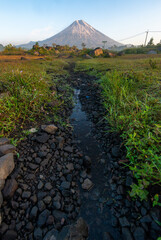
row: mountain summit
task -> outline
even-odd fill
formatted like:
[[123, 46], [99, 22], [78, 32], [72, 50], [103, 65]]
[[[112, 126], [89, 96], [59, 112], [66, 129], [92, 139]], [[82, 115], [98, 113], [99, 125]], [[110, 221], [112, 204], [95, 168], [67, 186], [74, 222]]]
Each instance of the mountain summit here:
[[[123, 45], [122, 44], [110, 38], [104, 34], [95, 29], [83, 20], [76, 20], [68, 27], [59, 33], [47, 39], [42, 41], [38, 41], [39, 45], [43, 47], [43, 44], [50, 46], [54, 43], [58, 45], [67, 45], [72, 46], [74, 45], [78, 47], [78, 48], [82, 48], [82, 43], [84, 43], [85, 44], [87, 48], [91, 48], [102, 47], [103, 44], [102, 41], [106, 41], [105, 46], [106, 48], [110, 47], [114, 45], [119, 46]], [[31, 48], [34, 44], [34, 42], [30, 42], [30, 43], [22, 45], [20, 46], [26, 48]]]

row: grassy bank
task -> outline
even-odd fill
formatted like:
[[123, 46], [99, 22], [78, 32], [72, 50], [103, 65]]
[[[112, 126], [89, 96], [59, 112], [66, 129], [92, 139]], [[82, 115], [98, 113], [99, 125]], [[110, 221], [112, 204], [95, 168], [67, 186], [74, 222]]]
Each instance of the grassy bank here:
[[57, 114], [63, 102], [57, 92], [55, 86], [57, 80], [53, 81], [53, 76], [57, 74], [63, 75], [68, 73], [64, 70], [64, 67], [67, 63], [61, 60], [56, 61], [51, 59], [23, 61], [19, 60], [12, 60], [12, 58], [10, 62], [6, 61], [1, 61], [0, 64], [0, 136], [14, 136], [14, 138], [19, 135], [22, 135], [22, 131], [26, 128], [38, 125], [36, 124], [43, 119], [46, 120], [50, 120], [49, 115], [53, 114], [56, 120], [57, 118]]
[[[138, 196], [142, 199], [146, 199], [149, 193], [149, 191], [152, 185], [161, 185], [161, 158], [160, 154], [161, 150], [161, 98], [160, 94], [161, 88], [161, 69], [160, 71], [161, 60], [157, 58], [152, 60], [148, 59], [133, 59], [96, 59], [81, 61], [77, 63], [76, 70], [87, 71], [91, 74], [99, 76], [102, 89], [102, 95], [105, 107], [108, 111], [107, 118], [113, 128], [117, 129], [121, 134], [127, 150], [127, 158], [129, 161], [128, 166], [132, 171], [136, 179], [136, 183], [132, 185], [132, 189], [130, 194], [133, 198]], [[159, 192], [155, 191], [155, 193], [150, 197], [154, 198], [154, 205], [159, 203]]]

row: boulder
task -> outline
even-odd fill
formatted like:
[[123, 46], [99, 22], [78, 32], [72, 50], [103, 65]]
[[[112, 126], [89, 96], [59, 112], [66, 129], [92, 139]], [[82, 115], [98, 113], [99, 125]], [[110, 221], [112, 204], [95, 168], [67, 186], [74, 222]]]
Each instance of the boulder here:
[[16, 147], [10, 144], [4, 144], [6, 145], [1, 145], [0, 148], [0, 152], [4, 155], [9, 153], [13, 153], [16, 149]]
[[9, 153], [7, 154], [2, 157], [0, 157], [0, 179], [6, 179], [8, 176], [13, 170], [15, 166], [14, 162], [13, 153]]
[[0, 146], [3, 145], [8, 144], [9, 143], [9, 139], [5, 138], [0, 138]]
[[51, 134], [55, 134], [55, 132], [56, 132], [58, 128], [53, 124], [49, 125], [43, 125], [42, 124], [41, 129], [46, 132]]
[[8, 179], [6, 182], [5, 186], [3, 190], [3, 194], [4, 198], [9, 199], [7, 198], [12, 198], [14, 194], [18, 187], [18, 184], [16, 180], [14, 179]]

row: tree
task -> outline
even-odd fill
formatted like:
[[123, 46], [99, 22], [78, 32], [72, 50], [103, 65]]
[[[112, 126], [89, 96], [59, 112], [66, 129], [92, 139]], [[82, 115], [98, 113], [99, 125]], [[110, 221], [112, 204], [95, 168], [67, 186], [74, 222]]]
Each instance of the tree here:
[[84, 47], [85, 49], [86, 44], [84, 42], [81, 44], [83, 49]]
[[148, 43], [147, 45], [151, 46], [154, 45], [154, 41], [153, 36]]

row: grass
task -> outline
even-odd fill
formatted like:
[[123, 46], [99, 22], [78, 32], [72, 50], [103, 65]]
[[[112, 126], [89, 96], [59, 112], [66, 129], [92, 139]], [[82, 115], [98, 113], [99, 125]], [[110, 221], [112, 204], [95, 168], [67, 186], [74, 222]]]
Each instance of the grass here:
[[[130, 59], [119, 58], [113, 59], [96, 59], [80, 61], [77, 64], [76, 71], [86, 71], [93, 75], [97, 75], [100, 79], [99, 82], [102, 88], [102, 96], [104, 100], [104, 105], [108, 112], [107, 118], [113, 128], [117, 129], [121, 134], [125, 144], [127, 152], [127, 157], [129, 160], [128, 166], [133, 173], [136, 179], [136, 183], [132, 185], [132, 189], [130, 193], [131, 197], [140, 197], [142, 200], [147, 198], [149, 191], [148, 191], [152, 185], [161, 185], [161, 158], [160, 154], [161, 150], [161, 98], [160, 94], [161, 88], [161, 61], [159, 58], [151, 59], [137, 59], [130, 57]], [[156, 191], [156, 196], [150, 196], [156, 200], [157, 193]], [[112, 69], [109, 71], [106, 69]]]
[[[54, 61], [54, 59], [38, 60], [23, 61], [15, 60], [13, 62], [11, 57], [11, 62], [1, 61], [0, 64], [0, 136], [6, 136], [13, 137], [13, 135], [22, 135], [22, 131], [25, 127], [29, 127], [37, 125], [42, 119], [50, 120], [50, 114], [54, 115], [55, 120], [59, 119], [58, 114], [59, 110], [64, 103], [60, 97], [56, 90], [56, 81], [53, 81], [53, 74], [68, 74], [64, 69], [64, 67], [67, 63], [61, 60]], [[52, 74], [47, 74], [47, 71], [51, 68], [53, 69]]]

